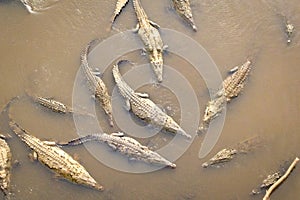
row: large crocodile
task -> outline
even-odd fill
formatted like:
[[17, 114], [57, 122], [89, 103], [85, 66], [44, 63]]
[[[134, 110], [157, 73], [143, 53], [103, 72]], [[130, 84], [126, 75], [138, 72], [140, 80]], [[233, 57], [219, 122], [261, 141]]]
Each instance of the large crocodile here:
[[193, 18], [192, 11], [191, 9], [189, 0], [172, 0], [175, 9], [178, 14], [179, 15], [191, 26], [194, 31], [197, 31], [197, 27], [196, 26]]
[[64, 146], [72, 146], [81, 144], [90, 141], [98, 141], [106, 143], [109, 146], [115, 150], [126, 156], [127, 156], [131, 159], [137, 160], [152, 164], [156, 164], [166, 166], [168, 166], [175, 169], [176, 165], [175, 164], [169, 161], [157, 153], [153, 151], [151, 151], [148, 147], [144, 146], [134, 139], [129, 137], [125, 137], [123, 133], [114, 133], [110, 134], [102, 133], [100, 134], [93, 134], [74, 139], [66, 143], [59, 143], [59, 145]]
[[35, 102], [53, 111], [54, 112], [65, 114], [69, 114], [68, 113], [80, 115], [86, 116], [95, 117], [95, 116], [87, 112], [83, 111], [75, 110], [68, 106], [63, 103], [53, 99], [54, 98], [48, 98], [35, 95], [30, 94], [27, 90], [26, 93], [34, 102]]
[[251, 63], [248, 59], [242, 66], [238, 67], [237, 66], [231, 75], [230, 75], [223, 81], [222, 86], [217, 92], [210, 102], [209, 101], [205, 110], [204, 116], [203, 119], [203, 123], [200, 127], [199, 130], [201, 131], [207, 128], [208, 125], [210, 121], [219, 115], [222, 111], [226, 102], [230, 102], [233, 98], [238, 96], [244, 87], [245, 83], [246, 80], [250, 72], [251, 68]]
[[132, 111], [135, 115], [141, 119], [146, 121], [151, 124], [165, 129], [171, 132], [180, 134], [188, 138], [192, 137], [184, 131], [174, 120], [160, 109], [154, 102], [149, 99], [149, 95], [144, 93], [140, 93], [136, 92], [131, 88], [127, 84], [123, 79], [120, 73], [118, 66], [121, 61], [113, 66], [113, 76], [120, 93], [125, 99], [126, 103], [127, 109]]
[[151, 65], [152, 65], [153, 70], [157, 78], [158, 82], [162, 82], [163, 76], [163, 50], [168, 46], [164, 46], [158, 30], [159, 29], [159, 25], [150, 20], [149, 19], [141, 5], [141, 4], [140, 0], [133, 0], [133, 3], [135, 11], [138, 21], [138, 23], [136, 27], [136, 30], [138, 33], [145, 46], [145, 48], [149, 56]]
[[90, 50], [91, 45], [96, 41], [94, 40], [88, 44], [82, 52], [81, 55], [81, 67], [89, 83], [90, 89], [94, 94], [96, 99], [97, 98], [100, 102], [102, 107], [109, 119], [110, 126], [113, 126], [112, 108], [111, 99], [110, 95], [108, 94], [108, 90], [105, 84], [102, 79], [95, 75], [91, 70], [88, 63], [87, 56]]
[[84, 167], [75, 160], [68, 154], [60, 148], [56, 146], [54, 142], [42, 141], [36, 137], [31, 135], [12, 119], [9, 113], [9, 125], [12, 131], [26, 144], [32, 149], [40, 162], [61, 176], [70, 181], [75, 183], [80, 184], [99, 190], [103, 190], [103, 188], [100, 184], [96, 182], [92, 176], [88, 173]]
[[219, 163], [220, 164], [231, 161], [237, 154], [243, 154], [248, 153], [252, 151], [256, 148], [259, 147], [262, 141], [262, 138], [258, 136], [254, 136], [254, 137], [248, 139], [244, 141], [240, 142], [232, 148], [225, 148], [221, 150], [210, 159], [206, 162], [202, 164], [202, 167], [206, 168], [210, 166], [215, 166], [219, 167]]
[[5, 142], [5, 137], [2, 135], [0, 135], [0, 187], [4, 194], [5, 195], [9, 195], [10, 178], [11, 160], [11, 152], [9, 147], [6, 141]]

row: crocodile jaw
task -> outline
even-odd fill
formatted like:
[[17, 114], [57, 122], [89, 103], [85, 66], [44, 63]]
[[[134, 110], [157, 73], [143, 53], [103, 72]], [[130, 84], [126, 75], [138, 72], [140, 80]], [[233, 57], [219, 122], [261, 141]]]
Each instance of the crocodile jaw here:
[[192, 137], [192, 136], [188, 134], [181, 128], [180, 127], [177, 131], [177, 135], [178, 134], [182, 135], [189, 139], [193, 138]]
[[212, 105], [208, 105], [206, 109], [205, 110], [204, 116], [203, 119], [204, 122], [207, 122], [215, 117], [217, 113], [217, 109]]
[[168, 166], [166, 167], [176, 168], [176, 164], [173, 163], [164, 158], [157, 153], [155, 152], [149, 152], [148, 161], [151, 163], [153, 163]]
[[155, 51], [151, 52], [150, 57], [150, 62], [151, 64], [158, 81], [158, 82], [162, 82], [163, 66], [163, 62], [162, 53], [157, 50], [158, 51]]

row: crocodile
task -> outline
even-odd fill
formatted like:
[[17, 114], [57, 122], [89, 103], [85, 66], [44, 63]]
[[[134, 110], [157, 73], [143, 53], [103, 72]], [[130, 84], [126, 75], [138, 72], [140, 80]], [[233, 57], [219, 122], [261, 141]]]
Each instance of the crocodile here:
[[48, 98], [35, 95], [30, 94], [27, 90], [26, 92], [27, 96], [28, 96], [35, 102], [53, 111], [54, 112], [65, 114], [69, 114], [67, 113], [81, 115], [85, 116], [89, 116], [94, 118], [95, 116], [87, 112], [82, 111], [78, 111], [73, 109], [69, 106], [68, 106], [63, 103], [53, 99], [54, 98]]
[[294, 29], [294, 25], [292, 24], [288, 21], [286, 21], [285, 28], [286, 28], [285, 31], [287, 38], [287, 43], [290, 44], [292, 40], [291, 40], [293, 33]]
[[135, 30], [139, 35], [145, 46], [145, 49], [149, 56], [150, 62], [152, 66], [154, 72], [156, 76], [158, 82], [162, 82], [163, 76], [163, 50], [167, 48], [166, 44], [164, 47], [160, 34], [158, 30], [159, 29], [159, 25], [149, 19], [141, 5], [141, 4], [140, 0], [133, 0], [133, 3], [135, 11], [138, 21], [138, 23]]
[[10, 178], [11, 160], [11, 153], [10, 148], [5, 140], [6, 139], [5, 136], [1, 135], [0, 136], [0, 187], [4, 195], [9, 195]]
[[215, 118], [222, 112], [224, 107], [226, 103], [230, 102], [231, 100], [239, 95], [243, 89], [247, 78], [250, 72], [251, 68], [251, 61], [247, 60], [244, 64], [239, 67], [235, 67], [234, 70], [231, 70], [232, 74], [231, 74], [222, 82], [222, 86], [220, 88], [216, 93], [212, 99], [208, 103], [205, 110], [203, 118], [203, 122], [201, 126], [199, 127], [199, 131], [205, 130], [207, 127], [210, 121]]
[[111, 18], [111, 24], [113, 24], [115, 20], [125, 6], [128, 2], [130, 0], [117, 0], [117, 1], [114, 12]]
[[87, 56], [90, 50], [91, 44], [98, 40], [93, 40], [88, 44], [82, 52], [81, 55], [81, 67], [89, 83], [90, 89], [94, 94], [96, 98], [100, 101], [101, 105], [101, 106], [108, 117], [109, 122], [110, 126], [114, 125], [113, 121], [112, 110], [111, 98], [109, 94], [108, 95], [108, 90], [105, 84], [101, 78], [93, 74], [93, 73], [90, 68], [88, 63]]
[[189, 0], [172, 0], [173, 2], [174, 7], [179, 16], [181, 16], [192, 28], [195, 32], [197, 31], [197, 27], [196, 26], [193, 18], [192, 11], [191, 9]]
[[290, 162], [284, 162], [279, 168], [277, 171], [273, 172], [266, 177], [258, 187], [252, 190], [251, 194], [254, 195], [260, 194], [268, 189], [278, 180], [283, 176], [288, 169], [289, 167]]
[[257, 136], [252, 137], [244, 141], [240, 142], [232, 148], [225, 148], [220, 151], [215, 155], [208, 161], [202, 164], [202, 168], [206, 168], [210, 166], [215, 166], [219, 167], [219, 164], [223, 163], [228, 162], [235, 158], [237, 154], [243, 154], [248, 153], [259, 147], [262, 141], [261, 137]]
[[124, 61], [123, 59], [113, 66], [113, 76], [120, 93], [125, 99], [126, 103], [126, 107], [128, 111], [132, 111], [137, 117], [151, 124], [162, 128], [173, 133], [177, 133], [182, 135], [190, 139], [192, 137], [184, 131], [173, 119], [159, 108], [154, 102], [149, 99], [149, 95], [145, 93], [140, 93], [136, 92], [126, 83], [121, 75], [118, 67], [120, 62]]
[[17, 122], [13, 120], [9, 113], [9, 125], [11, 129], [27, 146], [33, 150], [36, 156], [38, 161], [45, 165], [50, 169], [54, 171], [59, 175], [72, 182], [83, 185], [93, 188], [97, 190], [103, 190], [103, 186], [96, 182], [93, 177], [89, 174], [85, 168], [59, 147], [55, 145], [55, 142], [46, 141], [42, 141], [36, 137], [30, 134], [20, 126]]
[[119, 152], [123, 155], [128, 156], [130, 159], [142, 161], [147, 163], [160, 165], [167, 166], [172, 168], [176, 168], [176, 164], [173, 163], [169, 161], [157, 153], [153, 151], [151, 151], [148, 147], [141, 144], [136, 140], [132, 138], [124, 136], [124, 133], [119, 132], [119, 133], [106, 134], [106, 133], [97, 134], [93, 134], [74, 139], [66, 143], [58, 143], [58, 145], [65, 146], [73, 146], [81, 144], [90, 141], [99, 141], [105, 143], [114, 150], [118, 151]]

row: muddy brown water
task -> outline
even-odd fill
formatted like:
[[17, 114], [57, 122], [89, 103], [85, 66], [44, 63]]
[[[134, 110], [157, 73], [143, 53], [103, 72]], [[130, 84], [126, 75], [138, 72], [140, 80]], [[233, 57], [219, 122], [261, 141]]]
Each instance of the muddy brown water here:
[[[71, 154], [77, 154], [81, 162], [89, 171], [105, 188], [105, 192], [100, 192], [73, 184], [55, 177], [47, 168], [38, 163], [31, 162], [27, 156], [30, 151], [8, 128], [5, 114], [1, 114], [1, 132], [14, 136], [7, 141], [12, 149], [13, 159], [20, 161], [20, 166], [12, 169], [11, 191], [14, 199], [169, 199], [218, 199], [222, 200], [261, 199], [262, 196], [253, 197], [248, 195], [263, 179], [267, 174], [273, 172], [286, 160], [292, 159], [299, 154], [299, 133], [300, 93], [299, 89], [300, 41], [298, 30], [300, 26], [300, 6], [297, 0], [284, 1], [254, 0], [250, 2], [236, 0], [232, 1], [191, 1], [198, 32], [194, 33], [170, 8], [170, 0], [141, 1], [150, 18], [162, 27], [176, 30], [189, 36], [199, 43], [206, 49], [217, 65], [223, 78], [227, 70], [245, 61], [246, 57], [256, 54], [255, 61], [250, 77], [242, 94], [228, 106], [225, 124], [220, 138], [208, 156], [202, 159], [198, 159], [198, 152], [204, 136], [196, 137], [192, 144], [176, 162], [177, 169], [164, 169], [149, 173], [136, 174], [121, 172], [104, 165], [89, 153], [83, 146], [65, 149]], [[0, 72], [0, 105], [1, 109], [13, 96], [24, 95], [24, 90], [28, 89], [36, 94], [56, 98], [72, 106], [72, 94], [74, 81], [79, 68], [79, 57], [81, 50], [87, 42], [95, 38], [105, 39], [117, 33], [130, 29], [136, 25], [136, 19], [130, 2], [115, 23], [115, 30], [107, 31], [109, 20], [114, 8], [115, 1], [101, 0], [103, 1], [59, 1], [51, 4], [50, 8], [31, 16], [18, 1], [0, 1], [0, 53], [1, 57]], [[77, 136], [72, 117], [50, 113], [25, 98], [12, 105], [11, 111], [16, 120], [34, 135], [42, 139], [66, 140]], [[232, 145], [254, 135], [261, 135], [266, 143], [252, 153], [238, 158], [220, 169], [203, 169], [200, 165], [221, 149]], [[189, 80], [198, 98], [201, 115], [209, 98], [206, 86], [202, 78], [198, 76], [188, 62], [173, 54], [165, 55], [165, 63], [173, 67]], [[138, 90], [148, 92], [154, 100], [178, 121], [182, 113], [175, 95], [166, 89], [155, 87], [150, 84]], [[272, 199], [297, 199], [300, 195], [300, 173], [298, 166], [287, 181], [272, 195]], [[277, 13], [287, 16], [296, 27], [292, 44], [287, 47], [282, 18]], [[161, 133], [149, 142], [146, 138], [139, 141], [157, 149], [173, 138], [170, 134]], [[106, 132], [118, 131], [118, 127], [110, 128], [102, 111], [96, 106], [99, 123]], [[126, 55], [136, 63], [147, 63], [147, 58], [140, 56], [140, 52], [136, 51]], [[107, 69], [103, 77], [111, 92], [114, 85], [112, 77]], [[99, 150], [109, 152], [108, 147]], [[131, 67], [125, 66], [122, 73]]]

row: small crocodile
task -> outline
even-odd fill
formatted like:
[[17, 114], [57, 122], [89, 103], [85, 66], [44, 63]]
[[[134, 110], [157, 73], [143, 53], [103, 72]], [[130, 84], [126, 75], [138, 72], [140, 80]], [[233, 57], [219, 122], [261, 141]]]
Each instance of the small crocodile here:
[[286, 36], [287, 34], [287, 43], [290, 44], [292, 40], [291, 41], [294, 29], [294, 25], [292, 24], [287, 20], [285, 26], [286, 29], [285, 30]]
[[5, 136], [1, 135], [0, 136], [0, 187], [4, 194], [5, 195], [9, 195], [10, 178], [11, 160], [11, 152], [9, 147], [6, 141], [5, 140]]
[[113, 24], [115, 20], [122, 10], [128, 2], [130, 0], [117, 0], [117, 1], [113, 15], [111, 18], [111, 23]]
[[251, 191], [252, 195], [255, 195], [260, 194], [265, 191], [269, 188], [278, 180], [283, 176], [288, 169], [289, 167], [290, 162], [284, 162], [279, 168], [276, 172], [270, 174], [263, 180], [261, 185]]
[[111, 127], [112, 126], [114, 125], [113, 121], [112, 110], [111, 98], [109, 94], [108, 95], [108, 90], [105, 84], [102, 79], [95, 75], [93, 73], [90, 68], [88, 63], [87, 56], [90, 50], [91, 45], [97, 40], [93, 40], [88, 44], [82, 52], [81, 57], [81, 67], [89, 83], [90, 89], [94, 94], [96, 98], [100, 101], [102, 107], [109, 119], [109, 123]]
[[222, 86], [217, 92], [211, 101], [209, 101], [205, 110], [204, 116], [203, 119], [203, 124], [200, 126], [199, 131], [206, 129], [210, 121], [219, 115], [222, 111], [226, 102], [228, 103], [229, 102], [234, 98], [238, 96], [244, 87], [245, 83], [246, 80], [250, 72], [251, 68], [251, 63], [248, 59], [243, 65], [239, 67], [235, 67], [235, 70], [223, 81]]
[[93, 177], [87, 172], [85, 168], [59, 147], [55, 146], [55, 142], [43, 141], [31, 135], [12, 119], [9, 113], [9, 125], [12, 131], [25, 143], [32, 149], [40, 162], [61, 176], [70, 181], [75, 183], [80, 184], [99, 190], [103, 190], [103, 187], [95, 181]]
[[179, 16], [180, 16], [191, 26], [194, 31], [197, 31], [197, 27], [196, 26], [193, 18], [192, 11], [191, 9], [189, 0], [172, 0], [173, 2], [174, 7]]
[[161, 127], [171, 132], [180, 134], [188, 138], [192, 137], [184, 131], [174, 120], [160, 109], [154, 102], [150, 100], [148, 94], [135, 92], [123, 79], [120, 73], [118, 66], [121, 61], [113, 66], [113, 76], [120, 93], [125, 99], [126, 103], [127, 111], [131, 110], [135, 115], [141, 119], [146, 121], [151, 124], [156, 126]]
[[218, 166], [219, 168], [219, 164], [220, 164], [231, 161], [237, 154], [241, 154], [248, 153], [252, 151], [256, 148], [259, 147], [262, 141], [262, 140], [259, 136], [255, 136], [253, 137], [248, 139], [244, 141], [238, 143], [235, 147], [231, 148], [225, 148], [220, 151], [215, 155], [208, 161], [202, 164], [202, 167], [206, 168], [210, 166]]
[[93, 134], [74, 139], [66, 143], [58, 143], [58, 145], [65, 146], [73, 146], [81, 144], [90, 141], [98, 141], [106, 143], [108, 146], [124, 155], [129, 157], [131, 159], [142, 161], [147, 162], [145, 163], [156, 164], [166, 166], [168, 166], [172, 168], [176, 168], [175, 164], [169, 161], [157, 153], [153, 151], [151, 151], [148, 147], [144, 146], [134, 139], [129, 137], [125, 137], [123, 133], [114, 133], [110, 134], [102, 133], [100, 134]]
[[87, 112], [75, 110], [68, 106], [58, 101], [53, 99], [30, 94], [27, 90], [26, 92], [27, 96], [28, 96], [35, 102], [53, 111], [54, 112], [65, 114], [69, 114], [68, 113], [80, 115], [86, 116], [95, 117], [95, 116]]
[[167, 46], [164, 46], [159, 32], [158, 29], [159, 29], [159, 25], [150, 20], [149, 19], [141, 5], [141, 4], [140, 0], [133, 0], [133, 3], [135, 11], [138, 21], [138, 23], [136, 27], [136, 30], [138, 33], [145, 46], [145, 48], [149, 56], [152, 67], [158, 81], [158, 82], [162, 82], [163, 76], [163, 50], [167, 48]]

